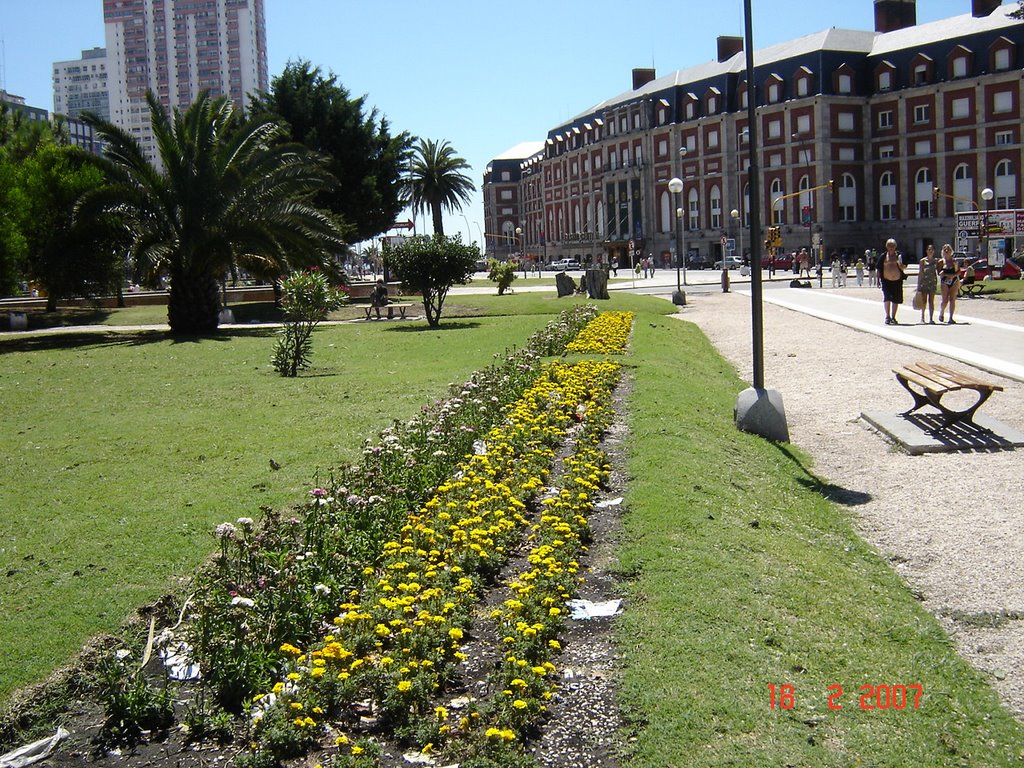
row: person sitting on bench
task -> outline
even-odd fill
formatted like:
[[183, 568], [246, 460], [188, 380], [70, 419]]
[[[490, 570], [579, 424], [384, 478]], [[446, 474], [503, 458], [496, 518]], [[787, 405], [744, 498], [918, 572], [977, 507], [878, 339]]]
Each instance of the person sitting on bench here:
[[382, 278], [378, 278], [370, 297], [371, 307], [375, 309], [377, 319], [381, 319], [380, 308], [387, 306], [389, 302], [387, 288]]

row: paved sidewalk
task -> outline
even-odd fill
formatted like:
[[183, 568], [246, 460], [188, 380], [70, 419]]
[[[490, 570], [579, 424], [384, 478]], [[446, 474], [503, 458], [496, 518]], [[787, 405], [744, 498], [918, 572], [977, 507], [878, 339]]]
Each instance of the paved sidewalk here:
[[[843, 291], [783, 288], [763, 291], [763, 301], [885, 338], [906, 345], [951, 358], [990, 372], [1024, 382], [1024, 326], [986, 319], [970, 314], [972, 300], [957, 303], [956, 325], [938, 324], [936, 306], [936, 325], [920, 324], [920, 313], [907, 304], [900, 308], [897, 316], [901, 324], [896, 326], [885, 326], [882, 304], [873, 289], [871, 298], [852, 295]], [[742, 294], [749, 295], [749, 290], [741, 290]]]

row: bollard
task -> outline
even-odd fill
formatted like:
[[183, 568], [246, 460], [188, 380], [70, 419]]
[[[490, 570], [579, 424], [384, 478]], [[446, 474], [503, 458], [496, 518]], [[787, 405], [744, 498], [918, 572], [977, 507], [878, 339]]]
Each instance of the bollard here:
[[721, 285], [723, 293], [728, 293], [730, 289], [730, 279], [729, 274], [727, 269], [723, 267], [721, 278]]

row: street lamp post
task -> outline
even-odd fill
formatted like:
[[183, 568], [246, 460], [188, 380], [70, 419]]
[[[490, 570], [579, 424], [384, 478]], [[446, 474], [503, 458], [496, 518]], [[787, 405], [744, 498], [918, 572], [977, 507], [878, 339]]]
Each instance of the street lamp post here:
[[520, 249], [520, 262], [523, 269], [523, 275], [525, 279], [527, 276], [527, 270], [525, 246], [525, 239], [522, 227], [517, 227], [515, 231]]
[[673, 177], [668, 184], [669, 191], [674, 194], [676, 204], [675, 211], [676, 266], [677, 276], [677, 288], [672, 298], [673, 303], [677, 305], [685, 305], [686, 301], [682, 286], [685, 282], [685, 278], [680, 283], [680, 270], [681, 264], [685, 270], [685, 258], [683, 253], [682, 236], [682, 218], [683, 210], [681, 204], [681, 194], [684, 186], [682, 180], [677, 177]]
[[[992, 201], [994, 197], [994, 191], [990, 188], [986, 187], [981, 192], [981, 196], [985, 203], [985, 212], [982, 218], [983, 242], [983, 247], [984, 251], [983, 256], [986, 260], [990, 260], [989, 227], [988, 219], [992, 206]], [[991, 268], [992, 262], [988, 261]]]

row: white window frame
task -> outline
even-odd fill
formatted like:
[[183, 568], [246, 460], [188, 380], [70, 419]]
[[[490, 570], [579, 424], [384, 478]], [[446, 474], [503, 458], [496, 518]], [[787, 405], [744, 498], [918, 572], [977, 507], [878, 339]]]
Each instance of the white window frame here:
[[970, 98], [965, 96], [964, 97], [953, 98], [951, 105], [951, 117], [957, 119], [966, 118], [970, 116]]
[[893, 127], [893, 111], [891, 110], [880, 110], [878, 113], [878, 125], [879, 129], [885, 129]]
[[842, 73], [838, 75], [838, 92], [841, 94], [848, 94], [852, 93], [852, 76], [848, 74]]
[[914, 106], [913, 111], [913, 121], [915, 125], [925, 124], [930, 120], [930, 104], [919, 104]]

